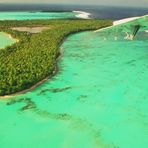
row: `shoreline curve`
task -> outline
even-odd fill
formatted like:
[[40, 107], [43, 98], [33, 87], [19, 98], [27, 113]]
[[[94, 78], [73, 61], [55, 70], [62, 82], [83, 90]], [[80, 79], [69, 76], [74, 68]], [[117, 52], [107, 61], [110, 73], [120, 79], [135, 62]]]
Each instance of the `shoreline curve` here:
[[84, 30], [86, 31], [74, 32], [70, 33], [69, 35], [64, 37], [63, 41], [62, 41], [60, 46], [59, 47], [59, 56], [57, 57], [55, 66], [53, 72], [52, 70], [52, 74], [51, 74], [42, 80], [38, 82], [29, 88], [21, 91], [19, 91], [15, 93], [8, 95], [6, 95], [0, 96], [0, 100], [3, 99], [8, 99], [19, 96], [20, 95], [22, 95], [31, 91], [35, 89], [39, 86], [43, 84], [45, 82], [49, 80], [58, 73], [58, 60], [62, 57], [62, 53], [60, 49], [61, 46], [67, 38], [68, 37], [71, 35], [78, 33], [84, 32], [87, 31], [94, 31], [92, 30]]

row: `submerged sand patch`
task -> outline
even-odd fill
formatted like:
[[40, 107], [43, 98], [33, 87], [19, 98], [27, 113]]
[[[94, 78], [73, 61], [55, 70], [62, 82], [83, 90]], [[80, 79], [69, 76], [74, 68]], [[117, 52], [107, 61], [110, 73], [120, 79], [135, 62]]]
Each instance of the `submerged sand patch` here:
[[39, 33], [43, 31], [44, 30], [51, 29], [51, 27], [47, 26], [39, 26], [37, 27], [14, 27], [10, 29], [22, 32], [37, 33]]

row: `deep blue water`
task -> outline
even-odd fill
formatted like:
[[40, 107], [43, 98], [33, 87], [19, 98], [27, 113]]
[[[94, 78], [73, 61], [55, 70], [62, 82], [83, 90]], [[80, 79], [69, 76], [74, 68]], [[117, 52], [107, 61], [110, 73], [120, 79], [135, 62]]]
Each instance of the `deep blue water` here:
[[1, 4], [0, 7], [0, 11], [36, 11], [71, 11], [76, 10], [81, 11], [85, 11], [91, 13], [91, 18], [109, 19], [113, 19], [115, 20], [129, 17], [145, 15], [146, 14], [148, 14], [148, 6], [145, 7], [147, 8], [140, 8], [130, 7], [126, 7], [102, 6], [95, 6], [77, 5], [61, 5], [37, 4]]

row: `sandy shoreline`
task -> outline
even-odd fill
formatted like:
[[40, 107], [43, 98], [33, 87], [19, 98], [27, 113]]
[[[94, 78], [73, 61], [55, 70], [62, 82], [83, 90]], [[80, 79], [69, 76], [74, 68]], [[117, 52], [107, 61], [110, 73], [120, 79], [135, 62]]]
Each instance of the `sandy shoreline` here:
[[147, 15], [134, 17], [122, 19], [121, 20], [113, 21], [113, 25], [108, 27], [104, 28], [94, 31], [95, 32], [96, 32], [110, 28], [113, 28], [111, 27], [115, 26], [126, 23], [132, 21], [136, 20], [140, 18], [142, 18], [148, 16], [148, 13]]
[[[0, 96], [0, 100], [3, 99], [9, 99], [20, 95], [24, 94], [33, 90], [45, 82], [51, 78], [55, 75], [57, 74], [58, 70], [58, 60], [62, 57], [62, 53], [60, 49], [59, 53], [60, 53], [56, 60], [57, 61], [54, 69], [52, 72], [53, 73], [42, 80], [38, 82], [31, 87], [27, 89], [21, 91], [8, 95]], [[69, 35], [77, 33], [78, 32], [74, 32], [72, 33], [71, 33], [63, 39], [63, 41], [59, 44], [62, 44]]]
[[58, 71], [58, 66], [55, 66], [55, 70], [53, 71], [51, 75], [40, 81], [31, 87], [22, 91], [18, 92], [17, 92], [13, 94], [1, 96], [0, 95], [0, 99], [7, 99], [21, 95], [33, 90], [48, 80], [54, 76]]
[[[18, 92], [10, 95], [0, 96], [0, 99], [5, 99], [15, 97], [28, 92], [31, 91], [46, 81], [55, 75], [58, 71], [58, 67], [56, 64], [55, 69], [52, 74], [39, 82], [31, 87], [31, 88]], [[95, 31], [93, 32], [97, 32], [105, 29], [110, 28], [116, 25], [122, 24], [133, 20], [147, 16], [148, 16], [148, 15], [147, 15], [140, 17], [136, 17], [128, 18], [116, 21], [113, 22], [113, 26], [106, 27]], [[87, 15], [85, 14], [85, 18], [87, 16], [87, 17], [91, 14], [87, 13]], [[5, 33], [8, 35], [10, 35], [11, 38], [14, 38], [9, 34]], [[60, 56], [61, 58], [61, 55], [57, 58], [57, 62]], [[82, 11], [75, 11], [79, 13]], [[82, 13], [84, 14], [86, 12]]]
[[127, 18], [120, 20], [114, 21], [113, 23], [114, 27], [115, 25], [119, 25], [125, 23], [136, 20], [140, 18], [144, 18], [144, 17], [148, 16], [148, 15], [143, 15], [145, 16], [139, 16], [135, 17]]
[[[13, 38], [11, 34], [7, 33], [2, 31], [3, 32], [0, 32], [1, 33], [5, 34], [7, 36], [11, 39], [15, 41], [15, 43], [19, 42], [19, 39]], [[14, 44], [14, 43], [13, 42], [13, 44]]]

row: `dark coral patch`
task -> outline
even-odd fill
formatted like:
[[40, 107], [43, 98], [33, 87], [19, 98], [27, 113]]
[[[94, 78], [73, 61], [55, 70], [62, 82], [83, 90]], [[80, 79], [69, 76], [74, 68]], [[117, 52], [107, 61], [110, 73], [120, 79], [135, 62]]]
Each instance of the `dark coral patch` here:
[[66, 87], [62, 88], [57, 88], [49, 89], [45, 89], [39, 92], [41, 93], [38, 94], [42, 94], [48, 91], [48, 92], [57, 93], [65, 91], [71, 89], [73, 87]]
[[47, 111], [42, 111], [37, 109], [36, 112], [38, 114], [43, 117], [48, 118], [55, 120], [71, 120], [72, 118], [72, 116], [66, 113], [51, 113]]
[[82, 95], [78, 97], [77, 100], [80, 101], [85, 102], [87, 97], [89, 96], [86, 95]]
[[8, 106], [18, 103], [25, 103], [26, 105], [21, 108], [20, 107], [20, 111], [24, 111], [30, 109], [35, 109], [36, 107], [35, 101], [34, 103], [30, 98], [23, 98], [19, 99], [12, 99], [11, 101], [7, 102], [6, 106], [7, 104]]

